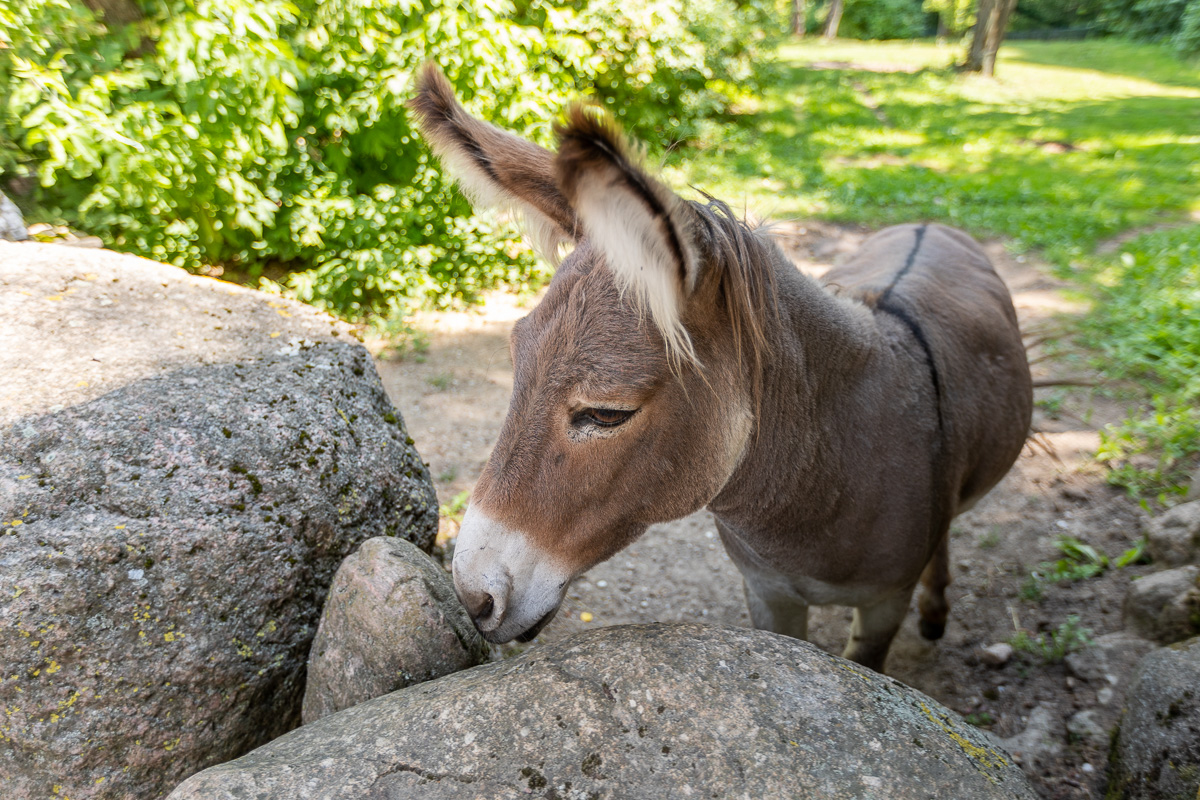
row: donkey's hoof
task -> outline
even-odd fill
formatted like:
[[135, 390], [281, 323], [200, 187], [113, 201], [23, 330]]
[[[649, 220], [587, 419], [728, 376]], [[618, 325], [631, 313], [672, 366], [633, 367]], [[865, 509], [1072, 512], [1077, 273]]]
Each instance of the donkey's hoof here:
[[945, 629], [945, 623], [932, 621], [931, 620], [921, 619], [919, 625], [920, 635], [927, 640], [934, 641], [940, 639], [944, 635]]

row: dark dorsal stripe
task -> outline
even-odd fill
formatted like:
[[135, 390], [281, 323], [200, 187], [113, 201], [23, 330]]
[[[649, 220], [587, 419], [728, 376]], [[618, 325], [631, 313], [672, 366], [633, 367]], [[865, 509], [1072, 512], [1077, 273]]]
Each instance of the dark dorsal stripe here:
[[902, 306], [892, 301], [891, 296], [893, 290], [903, 276], [909, 272], [914, 264], [926, 231], [926, 225], [921, 225], [916, 231], [914, 244], [906, 259], [904, 266], [896, 274], [874, 304], [874, 308], [890, 315], [904, 324], [921, 347], [930, 370], [935, 396], [935, 405], [939, 430], [944, 436], [945, 424], [943, 415], [940, 376], [932, 349], [923, 330], [915, 318]]

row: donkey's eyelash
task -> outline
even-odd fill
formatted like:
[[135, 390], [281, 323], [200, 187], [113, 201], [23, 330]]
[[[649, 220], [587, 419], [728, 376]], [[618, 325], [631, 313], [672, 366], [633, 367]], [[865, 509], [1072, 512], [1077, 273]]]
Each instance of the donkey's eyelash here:
[[614, 428], [626, 422], [636, 413], [637, 409], [587, 408], [573, 415], [572, 422], [575, 426], [589, 424], [605, 428]]

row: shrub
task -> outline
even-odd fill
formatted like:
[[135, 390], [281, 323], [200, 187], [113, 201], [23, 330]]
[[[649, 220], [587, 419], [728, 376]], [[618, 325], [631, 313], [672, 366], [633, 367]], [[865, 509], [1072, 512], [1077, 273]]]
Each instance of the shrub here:
[[62, 221], [101, 236], [109, 246], [194, 269], [212, 263], [255, 278], [270, 269], [296, 295], [352, 318], [394, 313], [415, 300], [456, 304], [497, 283], [524, 283], [538, 278], [538, 266], [510, 229], [495, 217], [475, 216], [409, 126], [405, 105], [415, 68], [429, 58], [441, 63], [468, 108], [537, 141], [549, 142], [549, 119], [579, 92], [593, 92], [640, 136], [662, 146], [693, 132], [700, 118], [726, 111], [759, 48], [767, 6], [723, 0], [631, 0], [616, 6], [596, 0], [558, 9], [534, 0], [516, 6], [507, 0], [348, 0], [338, 4], [301, 0], [145, 0], [145, 20], [112, 30], [76, 0], [31, 0], [0, 12], [0, 178], [36, 173], [41, 185], [30, 217]]
[[920, 0], [859, 0], [845, 3], [843, 16], [839, 29], [839, 35], [847, 38], [868, 39], [908, 39], [926, 35], [931, 32], [929, 22], [930, 16], [922, 7]]
[[1191, 57], [1200, 55], [1200, 3], [1192, 3], [1183, 14], [1178, 31], [1173, 38], [1172, 42], [1177, 53], [1182, 57]]

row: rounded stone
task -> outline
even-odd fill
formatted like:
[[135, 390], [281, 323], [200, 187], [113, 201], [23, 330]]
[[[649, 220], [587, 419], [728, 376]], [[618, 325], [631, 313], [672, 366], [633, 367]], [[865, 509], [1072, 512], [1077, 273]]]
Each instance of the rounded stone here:
[[336, 711], [419, 682], [431, 680], [487, 661], [490, 651], [457, 598], [449, 576], [442, 567], [406, 540], [383, 537], [368, 540], [341, 564], [333, 580], [309, 658], [302, 720], [307, 724]]

